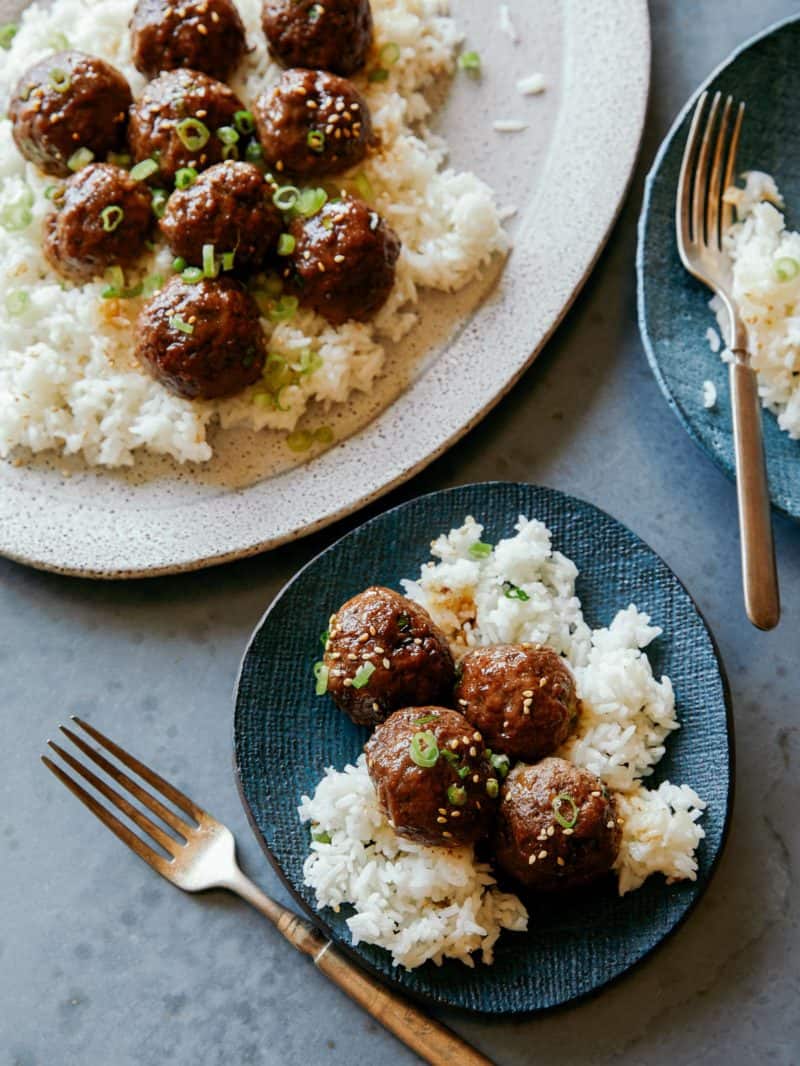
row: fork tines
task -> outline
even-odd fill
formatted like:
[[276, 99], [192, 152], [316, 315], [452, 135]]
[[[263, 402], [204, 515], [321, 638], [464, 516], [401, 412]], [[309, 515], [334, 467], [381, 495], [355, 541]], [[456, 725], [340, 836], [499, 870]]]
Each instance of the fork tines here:
[[97, 767], [171, 830], [172, 835], [149, 817], [124, 794], [113, 787], [72, 754], [49, 739], [48, 746], [80, 777], [142, 831], [144, 838], [135, 833], [106, 806], [82, 786], [76, 778], [44, 754], [41, 760], [108, 828], [150, 865], [162, 870], [168, 866], [205, 814], [187, 796], [82, 719], [72, 715], [71, 721], [111, 755], [177, 808], [177, 813], [74, 731], [64, 726], [59, 727], [61, 732]]

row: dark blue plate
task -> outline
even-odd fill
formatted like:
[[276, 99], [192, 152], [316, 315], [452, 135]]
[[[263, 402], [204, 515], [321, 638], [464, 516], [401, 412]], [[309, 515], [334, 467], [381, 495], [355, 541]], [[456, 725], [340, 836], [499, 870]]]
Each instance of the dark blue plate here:
[[[732, 732], [727, 687], [713, 639], [688, 593], [662, 560], [628, 529], [595, 507], [552, 490], [521, 484], [494, 483], [462, 487], [423, 497], [392, 510], [351, 532], [307, 565], [273, 602], [252, 638], [242, 664], [235, 710], [235, 761], [243, 803], [259, 840], [292, 894], [315, 923], [373, 973], [419, 998], [475, 1011], [514, 1013], [550, 1008], [596, 991], [638, 963], [680, 925], [706, 888], [723, 846], [732, 795]], [[554, 533], [554, 546], [572, 558], [580, 569], [578, 588], [587, 621], [593, 626], [609, 623], [618, 609], [634, 602], [666, 631], [649, 650], [656, 674], [668, 673], [674, 682], [682, 728], [669, 739], [667, 753], [652, 781], [689, 782], [710, 804], [702, 822], [707, 835], [699, 849], [699, 880], [668, 886], [661, 877], [651, 878], [641, 890], [619, 899], [611, 882], [602, 889], [572, 896], [536, 899], [527, 934], [503, 932], [497, 947], [495, 965], [428, 964], [412, 972], [393, 968], [388, 953], [369, 946], [350, 947], [345, 914], [316, 909], [312, 891], [303, 885], [302, 866], [308, 852], [309, 830], [299, 822], [296, 809], [302, 792], [311, 792], [329, 764], [340, 769], [356, 759], [369, 733], [352, 725], [327, 697], [314, 697], [312, 669], [329, 616], [345, 599], [376, 582], [399, 589], [400, 578], [417, 576], [433, 537], [461, 523], [468, 513], [484, 524], [491, 543], [511, 534], [520, 513], [542, 519]]]
[[[673, 218], [678, 176], [692, 111], [699, 93], [710, 88], [746, 101], [747, 108], [738, 160], [740, 172], [754, 168], [773, 174], [788, 206], [787, 223], [795, 229], [800, 222], [800, 139], [797, 135], [797, 101], [800, 95], [800, 21], [796, 17], [771, 28], [740, 48], [699, 88], [678, 117], [660, 149], [647, 180], [640, 223], [637, 262], [640, 330], [651, 366], [666, 397], [689, 434], [731, 478], [735, 476], [733, 437], [727, 369], [710, 350], [705, 338], [707, 327], [717, 325], [708, 306], [710, 292], [688, 275], [678, 259]], [[800, 519], [800, 441], [793, 441], [779, 427], [775, 417], [765, 411], [763, 419], [771, 500], [775, 506], [790, 516]], [[719, 394], [716, 408], [707, 411], [702, 404], [702, 386], [705, 379], [713, 381]]]

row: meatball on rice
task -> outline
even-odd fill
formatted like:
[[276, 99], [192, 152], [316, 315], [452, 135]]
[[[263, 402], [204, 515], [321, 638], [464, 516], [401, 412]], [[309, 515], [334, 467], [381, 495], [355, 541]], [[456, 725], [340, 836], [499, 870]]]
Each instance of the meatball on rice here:
[[184, 67], [199, 71], [223, 81], [227, 80], [238, 65], [246, 49], [246, 40], [244, 27], [234, 3], [226, 0], [138, 0], [131, 21], [133, 62], [139, 71], [151, 79], [162, 71]]
[[363, 68], [372, 45], [373, 23], [369, 0], [324, 0], [323, 4], [314, 0], [266, 0], [262, 12], [262, 24], [272, 55], [285, 66], [306, 66], [348, 76]]

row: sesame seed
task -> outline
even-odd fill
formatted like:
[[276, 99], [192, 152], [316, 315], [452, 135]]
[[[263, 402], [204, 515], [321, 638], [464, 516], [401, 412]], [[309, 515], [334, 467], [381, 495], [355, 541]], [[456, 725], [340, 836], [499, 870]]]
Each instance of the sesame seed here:
[[477, 784], [480, 782], [480, 778], [479, 774], [474, 774], [472, 778], [473, 783]]
[[384, 653], [384, 648], [381, 646], [376, 645], [374, 650], [376, 654], [383, 655]]
[[468, 701], [465, 699], [459, 699], [458, 702], [460, 706], [468, 706]]
[[442, 831], [442, 836], [446, 838], [451, 838], [453, 834], [448, 831]]
[[303, 253], [303, 258], [307, 260], [311, 258], [311, 254], [310, 250], [306, 249]]
[[325, 266], [321, 261], [317, 261], [317, 265], [319, 272], [324, 273], [326, 270]]
[[446, 808], [438, 808], [438, 813], [442, 815], [446, 815], [448, 813]]
[[562, 867], [566, 864], [563, 858], [559, 857], [557, 859], [557, 864]]
[[449, 813], [451, 813], [451, 817], [455, 818], [460, 817], [461, 813], [459, 810], [455, 809], [454, 810]]
[[353, 683], [351, 678], [345, 678], [343, 684], [347, 687], [352, 686]]
[[342, 130], [341, 129], [337, 127], [334, 132], [334, 138], [337, 139], [341, 139], [342, 134]]
[[201, 118], [206, 118], [208, 113], [206, 109], [199, 109], [196, 113], [196, 117]]
[[506, 729], [509, 727], [510, 723], [508, 720], [504, 720], [506, 721], [503, 721], [503, 728]]
[[528, 865], [533, 865], [536, 861], [536, 854], [531, 854], [528, 860]]
[[377, 634], [376, 628], [374, 626], [370, 626], [369, 628], [369, 632], [372, 637], [376, 636]]
[[568, 836], [573, 835], [574, 831], [574, 829], [567, 827], [563, 829], [563, 835], [567, 835]]
[[352, 121], [352, 116], [350, 112], [348, 111], [344, 111], [343, 114], [343, 118], [344, 118], [348, 121]]
[[351, 109], [352, 110], [356, 111], [360, 109], [360, 104], [355, 102], [350, 105]]
[[469, 753], [472, 758], [473, 756], [473, 758], [477, 756], [477, 751], [476, 747], [472, 746], [469, 749]]
[[614, 820], [610, 820], [606, 825], [606, 828], [611, 829], [615, 828], [615, 824]]
[[547, 858], [548, 854], [548, 852], [544, 849], [542, 849], [538, 854], [538, 859], [543, 859]]
[[548, 837], [552, 837], [554, 835], [555, 831], [554, 827], [552, 825], [547, 828], [546, 833]]
[[307, 98], [306, 105], [308, 108], [313, 110], [318, 109], [318, 105], [316, 101]]
[[208, 34], [207, 26], [200, 24], [197, 28], [198, 33], [204, 36]]
[[358, 637], [358, 642], [362, 644], [367, 642], [369, 639], [369, 635], [365, 632]]
[[211, 18], [214, 23], [218, 23], [220, 21], [220, 17], [218, 13], [216, 11], [211, 13]]
[[[418, 637], [419, 638], [414, 638], [414, 644], [418, 646], [422, 645], [423, 642], [422, 639]], [[340, 217], [339, 221], [343, 220]]]
[[456, 749], [459, 745], [460, 742], [459, 742], [458, 738], [455, 738], [450, 741], [449, 740], [449, 745], [452, 749]]
[[372, 708], [374, 711], [378, 712], [380, 711], [380, 707], [378, 703], [373, 701]]
[[543, 677], [540, 681], [539, 686], [541, 688], [545, 687], [547, 683], [547, 679]]
[[464, 745], [468, 745], [470, 742], [470, 740], [468, 736], [463, 736], [462, 735], [461, 740]]
[[525, 699], [533, 697], [534, 693], [533, 690], [527, 689], [528, 690], [524, 690], [522, 694]]
[[357, 661], [357, 655], [353, 653], [349, 653], [347, 657], [349, 661], [353, 661], [353, 662]]
[[480, 732], [476, 731], [473, 735], [473, 740], [479, 743], [482, 739]]
[[334, 256], [334, 262], [339, 263], [344, 262], [345, 258], [342, 254], [338, 254]]
[[438, 817], [437, 818], [437, 823], [442, 824], [446, 824], [448, 818], [440, 816]]
[[598, 797], [602, 794], [600, 790], [595, 790], [590, 793], [590, 795], [594, 797]]
[[385, 669], [390, 669], [391, 665], [391, 661], [387, 658], [383, 658], [382, 663]]

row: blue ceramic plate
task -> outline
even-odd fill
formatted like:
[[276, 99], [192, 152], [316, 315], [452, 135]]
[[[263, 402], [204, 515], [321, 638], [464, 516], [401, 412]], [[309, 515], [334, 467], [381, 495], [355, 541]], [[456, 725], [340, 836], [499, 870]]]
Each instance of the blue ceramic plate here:
[[[351, 532], [307, 565], [274, 601], [253, 636], [241, 668], [235, 709], [235, 762], [243, 803], [264, 849], [299, 904], [319, 926], [369, 970], [415, 997], [475, 1011], [514, 1013], [551, 1008], [595, 991], [636, 965], [680, 925], [706, 888], [724, 843], [732, 790], [732, 738], [727, 689], [714, 641], [689, 595], [663, 561], [629, 530], [593, 506], [554, 491], [523, 484], [495, 483], [462, 487], [423, 497], [394, 509]], [[697, 882], [667, 886], [661, 877], [651, 878], [641, 890], [619, 899], [612, 883], [594, 892], [536, 900], [527, 934], [502, 933], [494, 965], [428, 964], [412, 972], [393, 968], [387, 952], [363, 945], [351, 949], [344, 913], [316, 909], [313, 892], [303, 885], [302, 870], [310, 835], [296, 815], [300, 794], [312, 791], [329, 764], [341, 768], [358, 757], [369, 731], [352, 725], [327, 697], [314, 697], [311, 667], [320, 654], [319, 637], [331, 613], [346, 599], [374, 582], [399, 589], [401, 577], [414, 577], [427, 559], [431, 537], [462, 523], [468, 513], [486, 525], [486, 539], [493, 542], [511, 534], [520, 513], [541, 519], [553, 530], [555, 546], [574, 560], [581, 571], [578, 588], [587, 621], [593, 626], [609, 623], [616, 611], [634, 601], [665, 629], [650, 651], [655, 673], [669, 673], [675, 685], [682, 728], [672, 738], [654, 779], [691, 783], [708, 802]]]
[[[800, 139], [797, 135], [797, 101], [800, 95], [800, 64], [796, 61], [800, 44], [800, 21], [796, 18], [771, 28], [739, 49], [700, 87], [679, 116], [660, 149], [647, 180], [640, 226], [637, 262], [640, 329], [651, 366], [668, 401], [691, 436], [729, 476], [735, 477], [732, 425], [727, 371], [718, 356], [711, 352], [705, 338], [707, 327], [717, 325], [708, 307], [710, 293], [686, 273], [678, 259], [673, 218], [678, 175], [692, 110], [699, 94], [707, 88], [746, 101], [747, 109], [738, 161], [740, 170], [757, 169], [774, 175], [788, 207], [788, 224], [794, 228], [800, 225]], [[794, 518], [800, 518], [800, 441], [793, 441], [779, 429], [775, 416], [765, 412], [763, 420], [772, 504]], [[718, 391], [718, 405], [710, 411], [702, 406], [702, 387], [705, 379], [713, 381]]]

